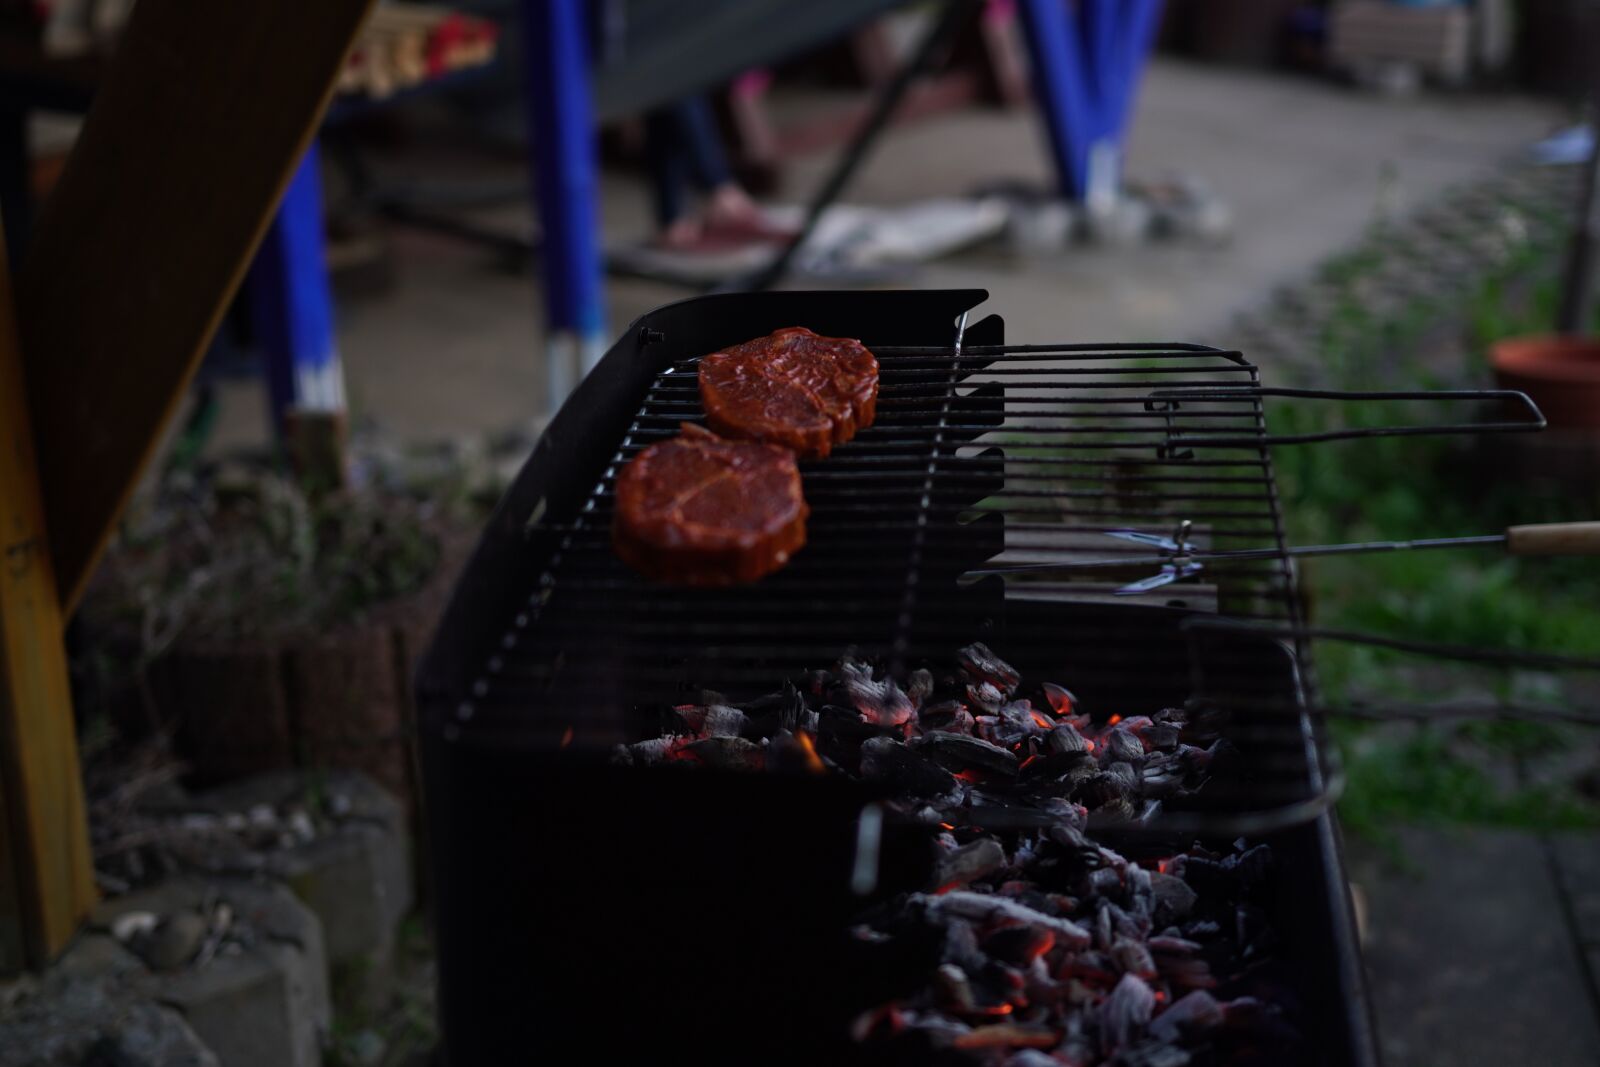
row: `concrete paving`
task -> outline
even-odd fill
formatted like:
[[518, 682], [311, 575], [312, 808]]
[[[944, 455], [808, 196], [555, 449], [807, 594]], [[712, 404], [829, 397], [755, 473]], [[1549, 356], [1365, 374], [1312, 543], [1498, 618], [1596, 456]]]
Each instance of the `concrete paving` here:
[[[1600, 1022], [1581, 943], [1575, 938], [1554, 880], [1544, 841], [1533, 833], [1404, 827], [1397, 830], [1399, 863], [1385, 851], [1357, 845], [1348, 849], [1351, 879], [1365, 890], [1369, 917], [1364, 951], [1382, 1051], [1387, 1067], [1421, 1067], [1473, 1063], [1541, 1064], [1547, 1067], [1584, 1067], [1600, 1062]], [[1550, 845], [1558, 854], [1582, 856], [1592, 872], [1600, 844], [1594, 835], [1558, 835]]]
[[[1019, 259], [992, 245], [927, 265], [916, 285], [987, 287], [1017, 341], [1224, 340], [1231, 317], [1341, 248], [1384, 213], [1401, 213], [1453, 184], [1470, 180], [1560, 123], [1560, 110], [1546, 101], [1500, 95], [1438, 94], [1391, 100], [1315, 79], [1223, 69], [1164, 59], [1153, 64], [1140, 97], [1127, 170], [1135, 178], [1184, 172], [1202, 176], [1231, 204], [1237, 220], [1235, 240], [1221, 249], [1167, 244], [1130, 249], [1080, 248], [1050, 260]], [[344, 302], [338, 312], [353, 410], [405, 439], [432, 439], [523, 423], [542, 407], [541, 317], [534, 279], [508, 271], [484, 250], [416, 232], [397, 232], [398, 288], [381, 299]], [[1050, 170], [1033, 113], [972, 109], [931, 118], [890, 130], [845, 196], [854, 203], [895, 203], [922, 197], [958, 195], [1003, 178], [1048, 183]], [[637, 176], [607, 174], [602, 191], [607, 241], [639, 239], [649, 228], [647, 197]], [[519, 175], [514, 163], [444, 158], [431, 149], [379, 160], [380, 169], [411, 179], [453, 173]], [[613, 335], [642, 311], [690, 293], [661, 283], [616, 278], [607, 286]], [[255, 384], [231, 384], [226, 390], [223, 445], [265, 440], [263, 402]], [[826, 152], [792, 165], [778, 198], [803, 200], [833, 160]], [[832, 102], [825, 93], [780, 100], [785, 112], [810, 113]], [[517, 205], [496, 215], [507, 228], [527, 230], [527, 212]]]

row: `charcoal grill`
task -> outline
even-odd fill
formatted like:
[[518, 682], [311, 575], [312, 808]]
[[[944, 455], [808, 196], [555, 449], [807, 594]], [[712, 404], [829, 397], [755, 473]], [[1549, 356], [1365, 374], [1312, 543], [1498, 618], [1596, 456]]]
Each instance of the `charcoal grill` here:
[[[835, 659], [847, 648], [901, 670], [947, 661], [963, 643], [984, 639], [1028, 675], [1069, 683], [1090, 711], [1189, 703], [1225, 707], [1236, 692], [1271, 710], [1234, 715], [1228, 732], [1246, 754], [1242, 772], [1161, 823], [1159, 833], [1264, 833], [1286, 860], [1276, 891], [1283, 964], [1311, 1063], [1374, 1062], [1336, 832], [1325, 809], [1332, 772], [1305, 703], [1304, 650], [1271, 636], [1187, 626], [1214, 614], [1301, 629], [1292, 563], [1281, 557], [1165, 588], [1155, 604], [1117, 602], [1118, 574], [982, 575], [997, 565], [1068, 560], [1117, 550], [1109, 530], [1169, 531], [1187, 521], [1191, 539], [1213, 548], [1283, 544], [1258, 370], [1239, 353], [1192, 345], [1005, 345], [1000, 319], [970, 317], [987, 293], [968, 291], [727, 294], [684, 301], [646, 315], [622, 338], [558, 414], [497, 511], [463, 576], [418, 679], [447, 1053], [451, 1063], [499, 1062], [509, 1049], [561, 1047], [576, 1034], [612, 1055], [692, 1055], [714, 1062], [796, 1062], [855, 1056], [843, 1024], [892, 978], [845, 935], [860, 900], [848, 888], [861, 860], [857, 824], [873, 793], [858, 782], [618, 769], [604, 759], [610, 746], [659, 733], [662, 708], [706, 686], [740, 700]], [[630, 456], [700, 417], [694, 363], [704, 353], [790, 324], [863, 340], [881, 360], [878, 421], [826, 461], [801, 464], [811, 514], [808, 544], [783, 571], [749, 588], [672, 590], [634, 576], [609, 549], [614, 478]], [[877, 857], [879, 894], [906, 886], [914, 850], [890, 833]]]

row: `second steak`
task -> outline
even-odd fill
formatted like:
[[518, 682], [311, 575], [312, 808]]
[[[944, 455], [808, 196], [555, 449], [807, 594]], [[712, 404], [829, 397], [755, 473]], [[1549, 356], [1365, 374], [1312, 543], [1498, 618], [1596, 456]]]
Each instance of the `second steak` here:
[[879, 380], [877, 358], [857, 340], [823, 337], [801, 327], [789, 327], [704, 357], [699, 364], [699, 387], [708, 425], [724, 435], [784, 445], [807, 457], [826, 458], [834, 445], [847, 441], [874, 421]]

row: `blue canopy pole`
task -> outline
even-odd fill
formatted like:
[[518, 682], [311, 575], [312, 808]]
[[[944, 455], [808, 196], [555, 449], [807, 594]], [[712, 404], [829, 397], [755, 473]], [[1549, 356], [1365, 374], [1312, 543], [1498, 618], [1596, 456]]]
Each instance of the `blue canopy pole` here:
[[254, 260], [249, 278], [254, 325], [265, 364], [274, 427], [281, 437], [286, 413], [293, 412], [340, 414], [346, 409], [344, 377], [336, 339], [325, 244], [318, 148], [314, 141], [294, 174]]
[[1044, 118], [1062, 194], [1070, 199], [1090, 202], [1114, 200], [1120, 187], [1123, 147], [1131, 101], [1159, 19], [1160, 0], [1018, 0], [1032, 66], [1034, 92]]
[[1087, 193], [1089, 147], [1092, 136], [1084, 51], [1074, 16], [1067, 8], [1066, 0], [1018, 0], [1030, 62], [1034, 95], [1043, 117], [1062, 195], [1071, 200], [1082, 200]]
[[605, 321], [599, 229], [595, 128], [590, 93], [583, 0], [521, 0], [527, 111], [533, 160], [533, 193], [541, 230], [546, 318], [547, 406], [553, 412], [583, 376], [598, 362], [605, 349]]
[[1112, 121], [1115, 129], [1119, 131], [1119, 139], [1125, 139], [1144, 64], [1153, 49], [1163, 7], [1163, 0], [1126, 0], [1128, 11], [1121, 25], [1116, 43], [1118, 62], [1121, 77], [1112, 100]]

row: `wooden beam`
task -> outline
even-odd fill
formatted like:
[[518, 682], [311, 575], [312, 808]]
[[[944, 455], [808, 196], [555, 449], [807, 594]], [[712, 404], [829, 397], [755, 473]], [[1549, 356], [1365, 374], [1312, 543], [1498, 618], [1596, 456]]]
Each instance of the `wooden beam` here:
[[69, 614], [243, 276], [293, 170], [314, 135], [345, 57], [374, 0], [139, 0], [65, 170], [43, 211], [17, 281], [19, 318], [43, 493], [60, 589]]
[[60, 608], [36, 467], [5, 252], [0, 240], [0, 755], [0, 974], [44, 964], [62, 948], [93, 903], [95, 893]]

